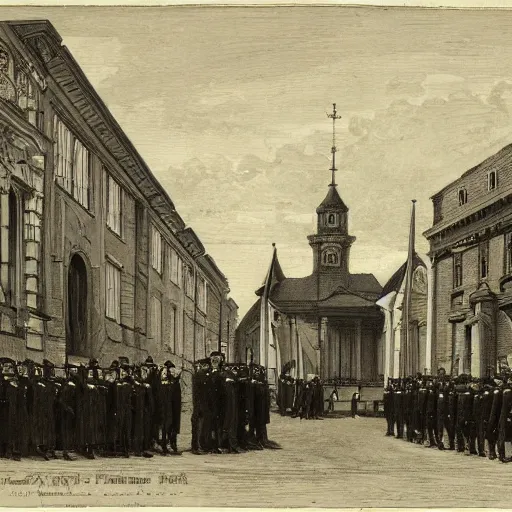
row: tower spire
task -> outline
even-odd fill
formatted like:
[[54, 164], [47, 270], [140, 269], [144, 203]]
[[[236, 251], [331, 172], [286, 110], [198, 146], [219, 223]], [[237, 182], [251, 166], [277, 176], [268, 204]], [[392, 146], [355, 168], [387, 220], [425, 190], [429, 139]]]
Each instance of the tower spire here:
[[337, 171], [336, 166], [335, 159], [335, 155], [337, 151], [335, 137], [336, 133], [335, 128], [335, 123], [336, 119], [341, 119], [341, 116], [337, 116], [336, 105], [334, 102], [333, 107], [333, 114], [327, 114], [327, 116], [333, 120], [333, 142], [331, 150], [332, 156], [332, 165], [331, 169], [332, 175], [332, 180], [330, 186], [335, 187], [337, 186], [335, 180], [335, 172]]

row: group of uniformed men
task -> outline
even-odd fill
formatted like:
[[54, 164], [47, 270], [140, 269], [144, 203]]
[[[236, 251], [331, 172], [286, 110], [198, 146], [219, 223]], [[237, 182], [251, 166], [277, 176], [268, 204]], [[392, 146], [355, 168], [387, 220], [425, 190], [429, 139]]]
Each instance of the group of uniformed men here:
[[303, 419], [321, 419], [324, 415], [324, 409], [323, 382], [316, 376], [309, 380], [295, 379], [288, 374], [281, 374], [278, 382], [277, 401], [281, 416], [285, 416], [289, 411], [293, 417]]
[[[101, 368], [95, 358], [86, 365], [67, 364], [61, 368], [45, 359], [41, 365], [30, 360], [20, 362], [0, 357], [0, 457], [20, 460], [21, 456], [37, 455], [46, 460], [57, 457], [56, 452], [61, 450], [64, 460], [73, 460], [72, 452], [93, 460], [96, 456], [135, 456], [153, 457], [153, 453], [178, 454], [177, 437], [180, 432], [182, 400], [181, 373], [170, 360], [158, 367], [150, 356], [143, 364], [131, 365], [127, 357], [121, 357], [106, 368]], [[269, 389], [264, 367], [254, 364], [225, 364], [221, 352], [213, 352], [210, 357], [197, 362], [192, 377], [192, 450], [193, 454], [216, 453], [240, 453], [245, 450], [269, 448], [275, 449], [280, 447], [268, 439], [267, 425], [270, 421]]]
[[192, 414], [192, 450], [193, 454], [218, 453], [241, 453], [249, 450], [278, 449], [280, 445], [268, 439], [267, 426], [270, 422], [270, 394], [265, 367], [253, 363], [233, 364], [226, 364], [221, 352], [211, 352], [210, 357], [196, 362], [196, 370], [192, 378], [193, 409]]
[[[506, 457], [505, 443], [512, 440], [512, 372], [508, 369], [501, 370], [500, 375], [478, 379], [466, 374], [453, 378], [446, 377], [445, 369], [441, 368], [436, 377], [419, 375], [403, 379], [389, 379], [384, 392], [384, 409], [387, 422], [387, 436], [391, 436], [442, 450], [447, 448], [461, 453], [494, 459], [498, 458], [502, 462], [510, 462], [512, 458]], [[444, 435], [446, 431], [449, 446], [445, 446]]]
[[178, 454], [177, 437], [180, 431], [181, 411], [181, 395], [180, 374], [172, 362], [168, 361], [158, 367], [149, 356], [144, 364], [130, 365], [128, 358], [121, 357], [106, 368], [100, 368], [97, 360], [93, 359], [86, 365], [67, 364], [63, 367], [57, 367], [48, 360], [44, 360], [42, 365], [29, 360], [19, 362], [6, 358], [1, 358], [0, 406], [0, 456], [20, 460], [21, 456], [38, 455], [44, 459], [57, 458], [56, 451], [62, 451], [64, 460], [73, 460], [71, 452], [78, 453], [92, 460], [96, 455], [129, 457], [130, 453], [140, 456], [152, 457], [154, 452]]

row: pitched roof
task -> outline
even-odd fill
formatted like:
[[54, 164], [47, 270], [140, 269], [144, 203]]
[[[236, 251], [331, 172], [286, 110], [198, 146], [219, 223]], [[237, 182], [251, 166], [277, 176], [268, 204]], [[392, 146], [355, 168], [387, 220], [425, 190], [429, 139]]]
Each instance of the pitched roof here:
[[283, 302], [313, 302], [325, 300], [334, 295], [343, 294], [363, 294], [378, 295], [382, 289], [375, 277], [371, 274], [354, 274], [349, 276], [349, 282], [346, 288], [342, 287], [340, 282], [330, 281], [327, 287], [322, 288], [317, 297], [317, 274], [313, 274], [302, 278], [287, 278], [277, 284], [271, 294], [271, 300], [276, 303]]
[[[385, 285], [380, 294], [379, 299], [387, 295], [393, 291], [398, 292], [405, 277], [407, 266], [407, 260], [392, 276]], [[413, 259], [413, 269], [415, 269], [419, 266], [427, 267], [419, 255], [415, 251]]]
[[324, 200], [319, 206], [315, 212], [319, 213], [326, 210], [335, 209], [339, 211], [348, 212], [348, 207], [344, 203], [339, 195], [335, 186], [329, 186], [328, 192]]

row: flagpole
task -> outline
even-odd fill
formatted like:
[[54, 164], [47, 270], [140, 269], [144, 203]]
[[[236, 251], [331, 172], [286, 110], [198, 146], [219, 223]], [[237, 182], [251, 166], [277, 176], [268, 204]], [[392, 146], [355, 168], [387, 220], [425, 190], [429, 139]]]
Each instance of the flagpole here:
[[413, 264], [415, 248], [415, 206], [416, 200], [412, 200], [412, 207], [409, 238], [408, 249], [408, 255], [406, 269], [406, 280], [404, 290], [403, 321], [404, 337], [404, 363], [402, 376], [406, 377], [413, 371], [413, 363], [411, 359], [410, 318], [410, 313], [412, 290], [412, 284]]

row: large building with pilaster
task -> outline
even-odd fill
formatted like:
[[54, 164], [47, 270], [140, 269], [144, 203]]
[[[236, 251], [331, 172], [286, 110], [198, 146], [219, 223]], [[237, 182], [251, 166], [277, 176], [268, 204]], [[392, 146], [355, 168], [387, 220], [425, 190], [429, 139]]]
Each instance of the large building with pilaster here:
[[500, 362], [512, 362], [512, 144], [466, 172], [458, 179], [433, 196], [434, 216], [433, 226], [424, 234], [429, 241], [433, 272], [433, 345], [432, 349], [433, 369], [443, 367], [454, 375], [468, 373], [476, 377], [481, 377], [499, 369]]
[[236, 304], [230, 299], [228, 282], [191, 228], [186, 226], [169, 197], [95, 91], [51, 24], [44, 21], [0, 22], [0, 355], [20, 360], [27, 358], [40, 362], [46, 357], [58, 365], [67, 362], [84, 362], [95, 356], [103, 366], [120, 356], [126, 356], [133, 362], [141, 362], [150, 354], [156, 361], [172, 360], [179, 366], [189, 366], [192, 360], [226, 344], [226, 324], [236, 325]]

